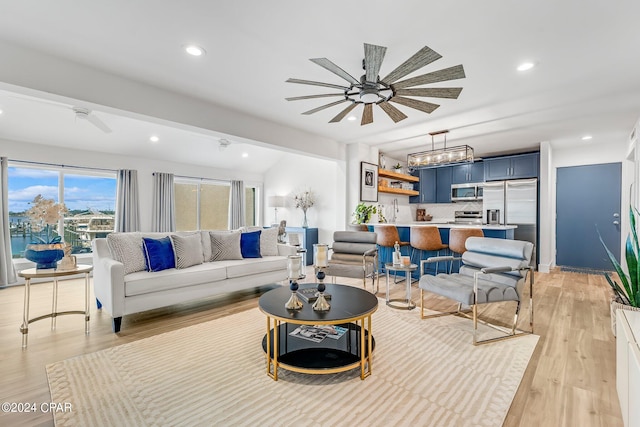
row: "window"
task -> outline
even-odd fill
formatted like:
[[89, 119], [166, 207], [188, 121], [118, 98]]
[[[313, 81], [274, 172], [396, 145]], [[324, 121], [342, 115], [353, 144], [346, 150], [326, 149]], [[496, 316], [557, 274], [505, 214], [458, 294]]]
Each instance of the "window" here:
[[114, 215], [116, 192], [116, 173], [100, 172], [93, 170], [75, 169], [71, 171], [67, 168], [18, 166], [10, 164], [8, 171], [8, 180], [9, 188], [8, 195], [12, 254], [14, 258], [22, 258], [26, 245], [43, 237], [32, 227], [25, 212], [31, 207], [30, 203], [39, 194], [45, 198], [64, 203], [68, 210], [63, 220], [53, 227], [53, 233], [62, 237], [65, 242], [71, 244], [73, 253], [82, 253], [91, 252], [91, 240], [97, 237], [103, 237], [114, 230]]
[[[176, 227], [177, 231], [200, 230], [228, 230], [230, 183], [226, 181], [202, 180], [182, 178], [176, 178], [174, 185], [175, 193]], [[245, 185], [245, 207], [246, 213], [245, 222], [247, 226], [257, 224], [257, 215], [256, 202], [258, 195], [258, 187]]]

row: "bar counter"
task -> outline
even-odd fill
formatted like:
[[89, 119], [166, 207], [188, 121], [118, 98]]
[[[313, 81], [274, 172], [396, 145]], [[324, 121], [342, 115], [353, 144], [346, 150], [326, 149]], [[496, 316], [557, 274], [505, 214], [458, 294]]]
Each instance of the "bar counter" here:
[[[443, 243], [449, 244], [449, 230], [453, 228], [478, 228], [482, 229], [485, 237], [508, 239], [514, 239], [514, 231], [517, 225], [494, 225], [484, 224], [480, 225], [466, 224], [455, 224], [440, 222], [422, 221], [420, 222], [379, 223], [373, 224], [367, 224], [370, 231], [374, 231], [374, 226], [396, 226], [398, 230], [399, 236], [401, 241], [410, 242], [410, 231], [411, 227], [419, 227], [434, 226], [438, 228]], [[392, 262], [393, 248], [379, 247], [379, 271], [383, 271], [384, 262]], [[423, 251], [422, 257], [417, 250], [411, 261], [419, 265], [420, 259], [425, 259], [431, 256], [435, 256], [436, 252], [431, 252]], [[410, 255], [412, 251], [410, 246], [403, 246], [401, 250], [402, 255]], [[441, 263], [438, 270], [440, 272], [445, 272], [446, 267]], [[447, 250], [443, 250], [439, 255], [449, 255], [452, 253]], [[414, 279], [419, 279], [419, 271], [413, 274]]]

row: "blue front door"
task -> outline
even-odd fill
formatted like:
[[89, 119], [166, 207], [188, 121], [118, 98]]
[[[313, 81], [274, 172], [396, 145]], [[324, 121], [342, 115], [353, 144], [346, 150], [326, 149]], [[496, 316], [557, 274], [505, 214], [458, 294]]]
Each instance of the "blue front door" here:
[[621, 163], [611, 163], [609, 164], [589, 165], [558, 168], [556, 188], [556, 264], [562, 266], [601, 270], [612, 270], [613, 268], [598, 237], [599, 232], [610, 251], [620, 260], [620, 215], [626, 211], [621, 212]]

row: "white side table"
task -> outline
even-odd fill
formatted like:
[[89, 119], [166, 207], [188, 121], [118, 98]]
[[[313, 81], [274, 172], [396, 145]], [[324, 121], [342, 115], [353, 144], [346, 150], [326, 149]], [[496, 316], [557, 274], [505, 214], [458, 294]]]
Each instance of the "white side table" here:
[[[411, 299], [411, 273], [419, 267], [415, 264], [396, 266], [392, 263], [385, 263], [386, 277], [386, 304], [390, 307], [398, 309], [410, 310], [416, 307], [416, 306]], [[390, 272], [397, 272], [400, 271], [404, 272], [406, 277], [406, 299], [389, 299], [389, 280]]]
[[[25, 292], [24, 301], [23, 322], [20, 328], [22, 335], [22, 348], [27, 348], [28, 328], [29, 323], [51, 317], [52, 319], [51, 330], [55, 329], [56, 325], [56, 318], [58, 315], [75, 314], [84, 314], [85, 318], [85, 333], [89, 335], [89, 298], [90, 294], [89, 285], [89, 274], [93, 269], [93, 265], [79, 265], [71, 270], [39, 270], [35, 268], [26, 269], [19, 272], [18, 276], [25, 278]], [[57, 312], [58, 277], [76, 275], [79, 274], [85, 274], [85, 311], [71, 311]], [[30, 284], [31, 279], [54, 278], [52, 308], [51, 313], [39, 316], [29, 320]]]

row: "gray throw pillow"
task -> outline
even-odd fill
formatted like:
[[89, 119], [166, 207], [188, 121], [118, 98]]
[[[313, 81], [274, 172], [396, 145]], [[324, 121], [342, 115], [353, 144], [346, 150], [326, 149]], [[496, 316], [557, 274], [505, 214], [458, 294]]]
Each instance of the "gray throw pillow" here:
[[262, 256], [278, 256], [278, 251], [277, 243], [278, 231], [279, 231], [277, 227], [261, 229], [260, 242], [260, 251]]
[[138, 232], [131, 232], [117, 233], [107, 234], [107, 241], [111, 254], [115, 260], [122, 263], [124, 267], [124, 274], [146, 270], [145, 257], [142, 242], [142, 235]]
[[240, 232], [224, 232], [226, 231], [216, 232], [210, 232], [212, 256], [211, 261], [224, 260], [239, 260], [243, 259], [240, 246], [241, 234]]
[[203, 253], [200, 234], [193, 234], [188, 236], [183, 236], [171, 235], [171, 238], [175, 254], [175, 264], [177, 269], [183, 269], [198, 264], [202, 264], [203, 260]]

